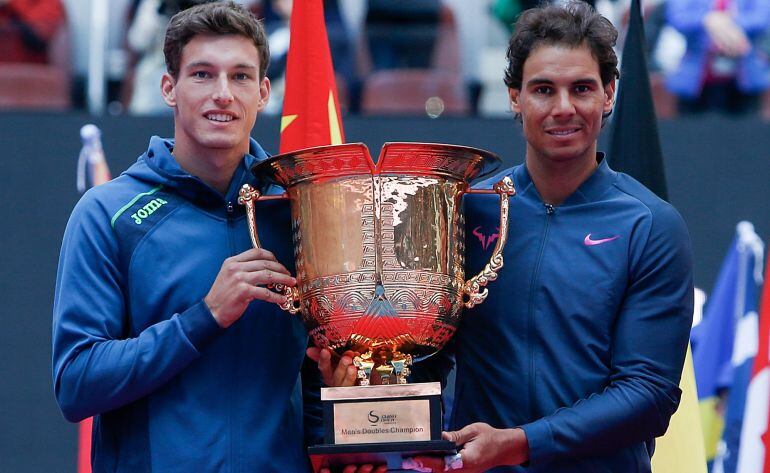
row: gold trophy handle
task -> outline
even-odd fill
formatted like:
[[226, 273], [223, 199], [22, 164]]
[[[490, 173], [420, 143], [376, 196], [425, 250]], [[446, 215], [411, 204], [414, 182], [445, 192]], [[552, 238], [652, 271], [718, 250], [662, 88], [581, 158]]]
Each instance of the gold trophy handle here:
[[500, 223], [499, 236], [489, 262], [481, 272], [472, 278], [465, 282], [463, 289], [463, 303], [465, 307], [469, 309], [484, 301], [488, 294], [488, 290], [485, 286], [490, 282], [496, 280], [498, 276], [498, 272], [503, 266], [503, 258], [502, 253], [507, 240], [509, 223], [509, 197], [515, 195], [515, 191], [512, 180], [506, 176], [494, 185], [492, 191], [471, 191], [468, 193], [497, 193], [500, 197]]
[[[248, 184], [244, 184], [239, 192], [238, 204], [246, 206], [249, 233], [253, 247], [259, 249], [261, 246], [258, 235], [255, 210], [255, 202], [260, 199], [261, 193]], [[291, 287], [280, 284], [276, 284], [267, 286], [272, 288], [286, 296], [286, 301], [278, 306], [291, 314], [297, 314], [300, 310], [300, 301], [299, 292], [296, 287]]]

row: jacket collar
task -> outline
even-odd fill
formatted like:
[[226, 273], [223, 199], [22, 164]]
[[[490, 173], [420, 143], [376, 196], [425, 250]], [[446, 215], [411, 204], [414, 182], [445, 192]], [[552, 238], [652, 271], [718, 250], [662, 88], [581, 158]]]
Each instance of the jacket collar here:
[[[598, 151], [596, 158], [598, 165], [595, 171], [579, 186], [577, 190], [566, 199], [559, 207], [571, 206], [595, 201], [599, 199], [614, 182], [616, 174], [609, 166], [604, 153]], [[525, 163], [514, 168], [513, 173], [514, 184], [518, 195], [534, 198], [542, 202], [542, 200], [534, 184]]]
[[141, 158], [153, 172], [152, 180], [167, 187], [174, 188], [178, 193], [199, 204], [214, 203], [218, 205], [223, 202], [232, 202], [237, 201], [238, 193], [242, 185], [248, 183], [255, 186], [261, 185], [250, 171], [253, 165], [270, 157], [255, 140], [250, 139], [249, 153], [246, 154], [234, 173], [227, 191], [224, 196], [197, 177], [190, 174], [181, 167], [172, 154], [174, 143], [173, 139], [164, 139], [153, 135], [150, 141], [149, 149]]

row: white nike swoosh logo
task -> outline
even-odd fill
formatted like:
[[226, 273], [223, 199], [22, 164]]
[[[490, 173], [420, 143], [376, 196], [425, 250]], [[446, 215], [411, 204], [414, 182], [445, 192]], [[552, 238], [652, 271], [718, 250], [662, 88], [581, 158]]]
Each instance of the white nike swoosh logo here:
[[584, 245], [589, 246], [593, 246], [598, 245], [612, 241], [616, 240], [616, 239], [620, 238], [620, 234], [609, 238], [595, 240], [591, 239], [591, 233], [587, 234], [584, 240]]

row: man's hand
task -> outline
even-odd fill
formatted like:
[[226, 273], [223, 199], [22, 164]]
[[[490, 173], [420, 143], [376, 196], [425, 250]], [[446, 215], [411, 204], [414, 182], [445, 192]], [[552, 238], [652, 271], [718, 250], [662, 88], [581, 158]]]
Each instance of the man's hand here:
[[742, 28], [739, 26], [728, 12], [720, 11], [711, 11], [704, 17], [703, 24], [714, 45], [720, 53], [732, 57], [741, 57], [747, 54], [751, 48], [751, 44]]
[[250, 249], [240, 254], [226, 259], [223, 264], [218, 275], [204, 301], [219, 325], [224, 328], [228, 327], [240, 318], [250, 302], [257, 299], [280, 304], [286, 301], [286, 297], [263, 286], [270, 284], [282, 284], [288, 286], [294, 286], [296, 281], [285, 267], [279, 263], [271, 252], [263, 249]]
[[[457, 473], [472, 473], [483, 472], [494, 467], [506, 465], [518, 465], [527, 461], [529, 457], [529, 449], [525, 433], [522, 429], [496, 429], [485, 423], [473, 423], [458, 431], [442, 433], [442, 438], [454, 442], [458, 447], [462, 447], [459, 452], [462, 460], [462, 468], [450, 470]], [[431, 471], [435, 473], [445, 472], [444, 458], [432, 457], [414, 457], [415, 470], [427, 472]]]
[[332, 358], [332, 354], [330, 350], [325, 348], [321, 349], [315, 347], [307, 348], [306, 354], [309, 358], [317, 363], [325, 385], [331, 387], [351, 386], [355, 385], [357, 376], [357, 369], [353, 364], [353, 359], [357, 354], [351, 351], [345, 352], [338, 362], [334, 364]]

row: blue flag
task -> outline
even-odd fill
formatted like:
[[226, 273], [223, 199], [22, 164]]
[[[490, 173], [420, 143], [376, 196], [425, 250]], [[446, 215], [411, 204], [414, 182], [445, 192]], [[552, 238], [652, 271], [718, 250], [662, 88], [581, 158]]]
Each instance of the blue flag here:
[[732, 354], [730, 362], [732, 377], [726, 403], [723, 434], [717, 448], [717, 453], [712, 470], [715, 473], [736, 473], [748, 386], [751, 378], [754, 360], [757, 353], [759, 338], [758, 298], [762, 275], [764, 245], [755, 232], [752, 225], [743, 221], [738, 228], [738, 278], [736, 282], [735, 319], [735, 334]]
[[[738, 226], [738, 233], [730, 248], [704, 312], [703, 321], [693, 329], [691, 339], [698, 396], [701, 412], [707, 458], [711, 461], [718, 458], [714, 465], [725, 466], [725, 455], [728, 449], [726, 440], [731, 434], [737, 420], [736, 441], [730, 440], [730, 444], [736, 446], [739, 435], [746, 389], [757, 342], [757, 298], [756, 267], [762, 252], [762, 243], [749, 222], [741, 222]], [[728, 410], [732, 415], [730, 429], [724, 429], [724, 396], [734, 385], [736, 390], [728, 402]], [[740, 386], [744, 368], [746, 372], [742, 390]], [[723, 436], [723, 429], [726, 437], [720, 440]]]

